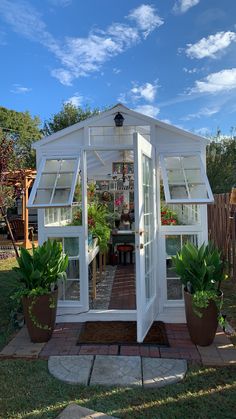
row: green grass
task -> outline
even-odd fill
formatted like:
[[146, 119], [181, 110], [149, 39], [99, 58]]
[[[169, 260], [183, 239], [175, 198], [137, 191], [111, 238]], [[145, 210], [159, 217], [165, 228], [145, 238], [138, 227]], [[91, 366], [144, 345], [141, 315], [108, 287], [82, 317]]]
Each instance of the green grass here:
[[1, 391], [0, 406], [0, 419], [12, 418], [16, 419], [27, 418], [55, 418], [62, 409], [70, 402], [75, 402], [82, 406], [122, 418], [148, 418], [152, 419], [159, 418], [167, 419], [179, 418], [184, 419], [191, 418], [208, 419], [235, 418], [236, 382], [236, 367], [218, 368], [200, 368], [190, 369], [184, 381], [176, 385], [171, 385], [157, 390], [145, 389], [133, 389], [113, 387], [88, 387], [76, 385], [68, 385], [55, 379], [48, 374], [46, 361], [27, 361], [5, 360], [0, 362]]
[[14, 330], [14, 326], [13, 322], [12, 315], [16, 307], [16, 302], [12, 301], [10, 297], [14, 292], [17, 288], [16, 273], [12, 269], [13, 266], [16, 266], [16, 258], [8, 258], [10, 259], [1, 260], [0, 263], [0, 350], [4, 346], [11, 336]]

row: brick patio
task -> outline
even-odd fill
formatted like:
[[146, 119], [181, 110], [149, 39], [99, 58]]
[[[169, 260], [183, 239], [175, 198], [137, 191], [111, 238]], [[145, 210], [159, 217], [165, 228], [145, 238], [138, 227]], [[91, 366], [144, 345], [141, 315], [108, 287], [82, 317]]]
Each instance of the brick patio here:
[[225, 335], [223, 331], [219, 330], [212, 345], [207, 347], [200, 347], [195, 345], [191, 342], [186, 324], [165, 324], [170, 346], [168, 347], [160, 347], [157, 345], [144, 345], [140, 344], [134, 345], [77, 345], [78, 336], [83, 323], [59, 323], [56, 326], [50, 341], [44, 344], [34, 344], [30, 342], [25, 326], [4, 349], [0, 352], [0, 356], [6, 358], [33, 358], [48, 359], [49, 356], [58, 355], [118, 355], [151, 357], [158, 358], [185, 359], [192, 362], [205, 365], [227, 365], [236, 364], [236, 349], [232, 344], [229, 338]]

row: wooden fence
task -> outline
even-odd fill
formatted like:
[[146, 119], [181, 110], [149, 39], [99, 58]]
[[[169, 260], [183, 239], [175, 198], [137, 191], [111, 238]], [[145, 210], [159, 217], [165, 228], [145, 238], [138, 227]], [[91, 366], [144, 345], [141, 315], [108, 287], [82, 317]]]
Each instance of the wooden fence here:
[[216, 246], [220, 249], [224, 258], [227, 262], [228, 270], [231, 277], [236, 281], [236, 206], [230, 205], [230, 194], [218, 194], [214, 196], [215, 200], [214, 204], [208, 206], [208, 230], [209, 240], [213, 241]]

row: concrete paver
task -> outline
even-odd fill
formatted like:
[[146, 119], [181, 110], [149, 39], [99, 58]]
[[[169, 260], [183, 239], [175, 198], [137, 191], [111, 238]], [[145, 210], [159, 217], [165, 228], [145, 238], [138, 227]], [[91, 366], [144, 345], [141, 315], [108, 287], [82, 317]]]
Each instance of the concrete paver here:
[[118, 385], [133, 386], [142, 385], [141, 366], [141, 361], [140, 357], [136, 356], [108, 356], [96, 355], [90, 382], [91, 385], [97, 384], [104, 385]]
[[165, 359], [135, 356], [108, 356], [98, 355], [94, 357], [87, 355], [79, 355], [75, 356], [53, 356], [49, 358], [48, 364], [49, 372], [56, 378], [68, 383], [89, 385], [130, 386], [159, 387], [175, 383], [183, 379], [187, 370], [187, 364], [186, 360], [176, 359]]
[[35, 343], [31, 342], [26, 326], [24, 326], [10, 342], [8, 345], [6, 345], [0, 353], [0, 357], [13, 357], [18, 358], [16, 357], [29, 358], [38, 358], [39, 354], [42, 350], [45, 345], [45, 343]]
[[143, 387], [161, 387], [169, 384], [173, 384], [178, 382], [183, 379], [186, 373], [187, 369], [187, 363], [185, 360], [175, 359], [151, 358], [142, 358], [143, 376]]
[[57, 419], [119, 419], [112, 416], [109, 416], [103, 413], [98, 412], [85, 408], [73, 403], [73, 404], [68, 405], [57, 417]]
[[91, 371], [94, 356], [89, 355], [85, 355], [83, 356], [53, 356], [49, 358], [48, 363], [48, 368], [50, 373], [56, 378], [71, 384], [82, 384], [87, 385], [88, 383]]

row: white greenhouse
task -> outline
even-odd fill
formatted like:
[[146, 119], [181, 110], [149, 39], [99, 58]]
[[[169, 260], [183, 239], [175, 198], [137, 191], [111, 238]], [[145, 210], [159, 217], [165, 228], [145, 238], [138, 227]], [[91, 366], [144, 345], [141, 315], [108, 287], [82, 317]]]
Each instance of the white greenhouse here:
[[[205, 159], [206, 139], [136, 112], [118, 103], [111, 109], [53, 134], [35, 143], [37, 158], [37, 175], [29, 200], [29, 207], [38, 209], [38, 228], [40, 245], [48, 238], [61, 241], [64, 251], [69, 255], [69, 264], [67, 272], [67, 281], [59, 284], [59, 298], [57, 316], [57, 322], [73, 322], [111, 320], [137, 321], [137, 341], [142, 342], [154, 320], [161, 320], [168, 323], [185, 322], [183, 294], [181, 284], [171, 267], [171, 258], [187, 240], [199, 245], [208, 240], [207, 227], [207, 203], [214, 201], [205, 170]], [[106, 217], [106, 227], [102, 224]]]

